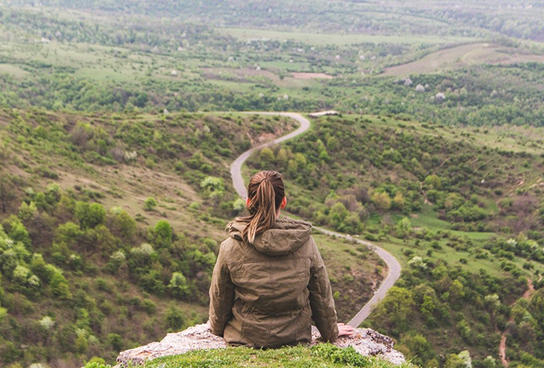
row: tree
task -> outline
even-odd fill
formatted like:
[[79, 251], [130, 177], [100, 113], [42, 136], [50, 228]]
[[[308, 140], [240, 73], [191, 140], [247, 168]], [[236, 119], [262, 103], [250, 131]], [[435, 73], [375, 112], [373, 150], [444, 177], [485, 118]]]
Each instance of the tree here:
[[273, 163], [275, 158], [274, 156], [274, 152], [268, 147], [266, 147], [262, 149], [259, 154], [260, 161], [266, 165]]
[[154, 235], [154, 241], [155, 245], [159, 248], [164, 247], [168, 247], [172, 244], [173, 234], [173, 230], [171, 226], [166, 220], [161, 220], [157, 222], [153, 231]]
[[221, 198], [224, 194], [224, 182], [222, 178], [210, 176], [207, 176], [201, 181], [200, 186], [205, 192], [205, 195], [212, 199]]
[[405, 201], [403, 194], [399, 191], [397, 191], [392, 201], [392, 208], [403, 211], [402, 210], [404, 209]]
[[392, 334], [398, 336], [401, 332], [406, 331], [409, 326], [412, 319], [415, 304], [413, 298], [412, 292], [409, 290], [401, 287], [393, 286], [388, 293], [381, 304], [377, 306], [372, 318], [377, 321], [380, 321], [380, 325], [384, 326], [390, 330]]
[[433, 348], [432, 346], [423, 335], [419, 334], [408, 334], [403, 336], [400, 343], [406, 346], [409, 350], [409, 357], [413, 363], [422, 366], [428, 361], [434, 357]]
[[90, 204], [88, 202], [84, 202], [78, 201], [75, 207], [75, 216], [78, 220], [82, 229], [93, 228], [100, 224], [104, 222], [106, 214], [105, 210], [102, 205], [98, 203], [94, 203]]
[[388, 210], [391, 206], [391, 199], [388, 194], [387, 192], [379, 192], [375, 191], [371, 196], [371, 200], [379, 210]]
[[168, 287], [173, 295], [178, 297], [182, 297], [188, 294], [189, 290], [188, 284], [186, 279], [182, 272], [174, 272], [170, 281]]
[[342, 231], [344, 221], [349, 214], [349, 212], [345, 207], [343, 203], [339, 202], [338, 202], [334, 204], [330, 210], [329, 215], [329, 223], [337, 230]]
[[411, 229], [411, 223], [409, 219], [410, 218], [404, 217], [396, 224], [395, 231], [397, 236], [401, 238], [405, 238], [410, 233]]
[[424, 181], [424, 183], [425, 187], [429, 189], [433, 189], [437, 190], [441, 189], [442, 185], [441, 180], [437, 175], [433, 174], [428, 176], [427, 176]]
[[178, 308], [174, 307], [170, 307], [167, 313], [166, 318], [166, 324], [169, 331], [175, 331], [179, 330], [183, 327], [185, 320], [185, 318], [182, 311]]

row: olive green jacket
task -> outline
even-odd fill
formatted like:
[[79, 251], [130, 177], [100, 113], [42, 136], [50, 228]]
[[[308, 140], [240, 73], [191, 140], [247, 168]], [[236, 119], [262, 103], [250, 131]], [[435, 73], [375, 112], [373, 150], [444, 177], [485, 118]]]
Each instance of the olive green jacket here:
[[254, 347], [273, 347], [290, 344], [307, 343], [311, 341], [311, 323], [313, 319], [324, 340], [333, 341], [338, 337], [337, 318], [330, 284], [325, 266], [311, 234], [311, 223], [279, 217], [274, 227], [258, 235], [252, 245], [242, 240], [242, 232], [246, 224], [234, 221], [226, 227], [230, 237], [221, 244], [217, 261], [214, 269], [209, 293], [210, 297], [209, 319], [212, 333], [223, 337], [227, 343], [237, 345], [246, 345]]

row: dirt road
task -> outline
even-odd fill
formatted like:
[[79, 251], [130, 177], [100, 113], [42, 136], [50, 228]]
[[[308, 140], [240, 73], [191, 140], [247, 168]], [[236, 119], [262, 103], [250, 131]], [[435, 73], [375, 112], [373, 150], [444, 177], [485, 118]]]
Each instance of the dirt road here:
[[[376, 305], [384, 298], [387, 292], [394, 284], [400, 276], [401, 268], [400, 264], [395, 257], [385, 250], [368, 241], [358, 239], [350, 235], [336, 232], [319, 227], [314, 227], [315, 230], [330, 236], [340, 237], [367, 246], [377, 254], [386, 264], [388, 269], [388, 273], [373, 296], [355, 315], [347, 324], [356, 327], [362, 323], [368, 316]], [[240, 197], [247, 199], [247, 190], [241, 173], [241, 169], [245, 161], [255, 152], [265, 147], [274, 145], [295, 137], [307, 131], [311, 126], [310, 121], [300, 114], [296, 113], [283, 112], [279, 113], [273, 112], [251, 112], [257, 114], [286, 116], [296, 120], [300, 123], [300, 127], [294, 131], [288, 134], [273, 140], [254, 147], [240, 155], [231, 165], [230, 170], [234, 188]]]

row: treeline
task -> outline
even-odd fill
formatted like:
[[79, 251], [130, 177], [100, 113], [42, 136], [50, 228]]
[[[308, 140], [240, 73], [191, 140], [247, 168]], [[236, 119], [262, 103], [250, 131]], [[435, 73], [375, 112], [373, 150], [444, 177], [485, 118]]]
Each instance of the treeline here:
[[[178, 17], [184, 19], [195, 18], [202, 22], [210, 22], [240, 27], [287, 27], [294, 29], [311, 31], [392, 34], [418, 34], [472, 36], [481, 36], [496, 34], [525, 39], [541, 40], [543, 36], [539, 21], [543, 12], [542, 7], [537, 3], [518, 3], [511, 1], [484, 1], [477, 7], [470, 7], [460, 1], [450, 1], [424, 8], [416, 2], [407, 2], [400, 4], [371, 4], [345, 1], [332, 4], [325, 1], [315, 1], [305, 4], [294, 4], [287, 1], [279, 1], [273, 4], [247, 3], [237, 0], [216, 4], [203, 3], [196, 5], [192, 3], [167, 0], [156, 1], [152, 6], [144, 1], [121, 1], [114, 3], [105, 0], [79, 1], [42, 1], [44, 5], [84, 10], [98, 10], [115, 14], [133, 14], [172, 17]], [[11, 2], [15, 4], [35, 4], [34, 0], [20, 0]], [[508, 8], [508, 16], [500, 11]], [[449, 21], [446, 26], [443, 20]]]

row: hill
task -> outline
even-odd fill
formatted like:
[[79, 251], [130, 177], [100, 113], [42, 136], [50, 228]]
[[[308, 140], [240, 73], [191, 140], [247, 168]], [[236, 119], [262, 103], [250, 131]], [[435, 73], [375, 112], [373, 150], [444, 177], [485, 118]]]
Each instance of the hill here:
[[[219, 243], [225, 238], [224, 227], [228, 221], [244, 209], [243, 201], [236, 199], [227, 168], [234, 157], [252, 145], [292, 129], [293, 122], [283, 118], [230, 113], [120, 114], [57, 113], [40, 110], [6, 110], [0, 111], [0, 225], [0, 303], [1, 357], [3, 364], [18, 362], [25, 364], [46, 361], [53, 365], [77, 365], [95, 355], [111, 360], [122, 350], [162, 337], [165, 330], [176, 330], [206, 320], [209, 281]], [[336, 294], [339, 317], [346, 321], [363, 305], [381, 279], [383, 270], [377, 257], [363, 246], [355, 249], [348, 243], [316, 234], [316, 240], [325, 259]]]
[[[311, 132], [280, 147], [264, 149], [249, 162], [249, 173], [261, 167], [271, 167], [284, 172], [294, 198], [290, 203], [291, 211], [318, 224], [375, 241], [396, 256], [405, 267], [400, 280], [365, 324], [399, 340], [399, 348], [418, 364], [431, 366], [448, 363], [448, 354], [468, 349], [475, 364], [484, 366], [487, 356], [496, 360], [501, 332], [507, 330], [512, 339], [507, 355], [513, 361], [541, 364], [543, 326], [538, 311], [543, 288], [528, 301], [522, 298], [529, 279], [537, 282], [539, 289], [543, 286], [542, 276], [544, 272], [543, 193], [544, 164], [541, 145], [533, 145], [522, 139], [512, 143], [512, 150], [500, 149], [501, 128], [491, 128], [482, 135], [472, 128], [438, 126], [374, 116], [345, 116], [315, 118]], [[509, 320], [518, 311], [528, 317]], [[530, 331], [522, 339], [519, 333], [523, 329]], [[515, 137], [516, 128], [511, 128], [511, 138]]]

